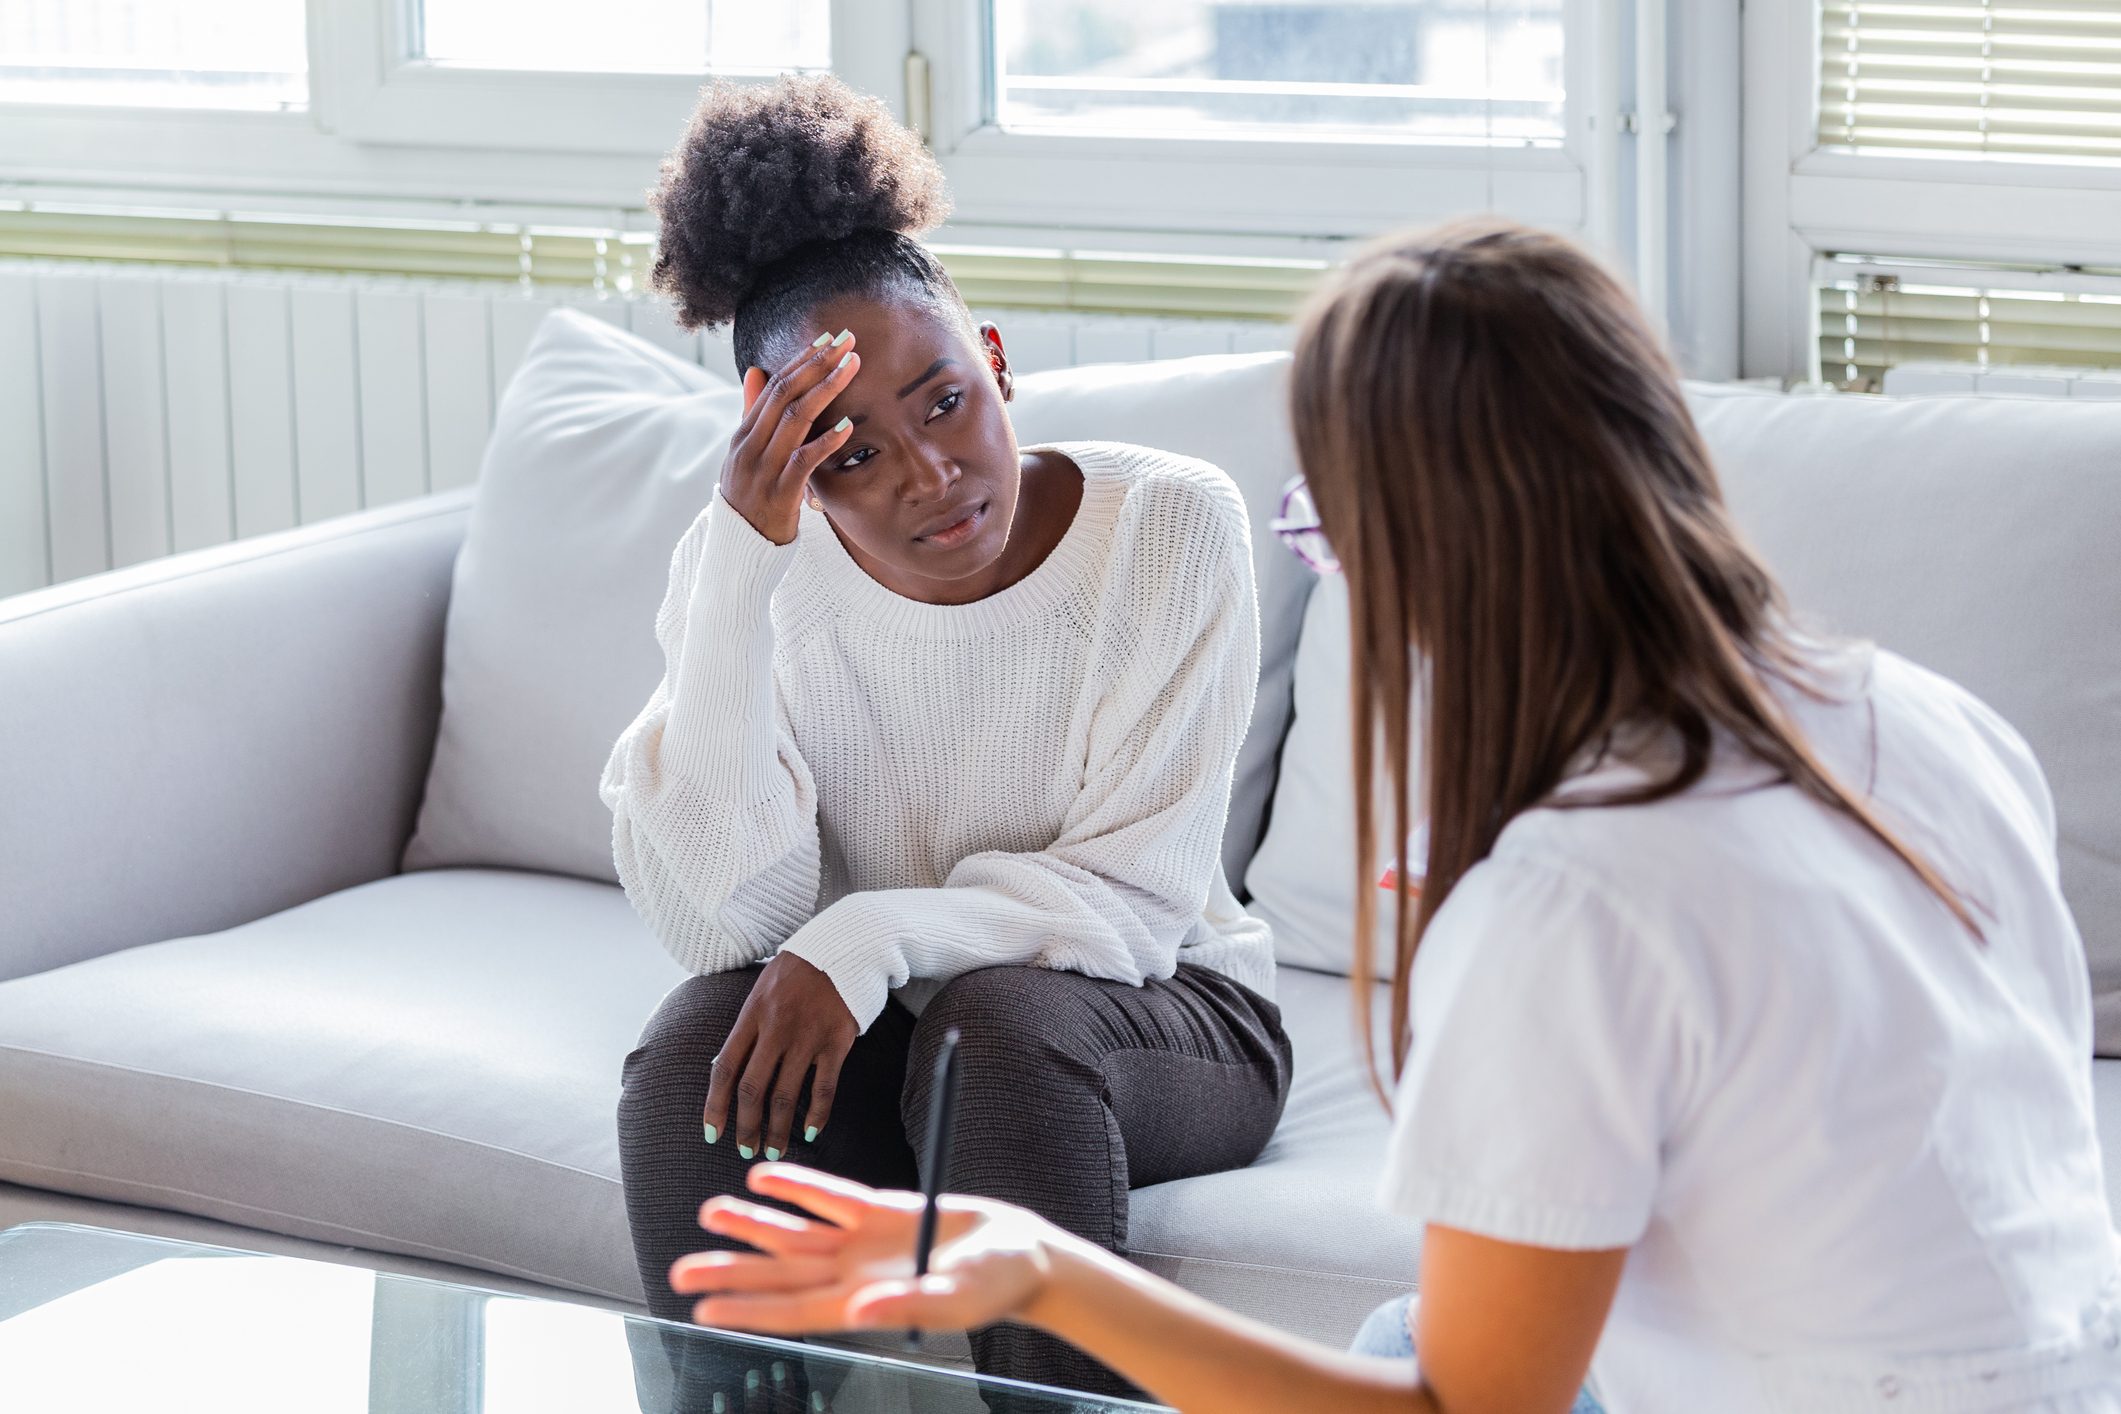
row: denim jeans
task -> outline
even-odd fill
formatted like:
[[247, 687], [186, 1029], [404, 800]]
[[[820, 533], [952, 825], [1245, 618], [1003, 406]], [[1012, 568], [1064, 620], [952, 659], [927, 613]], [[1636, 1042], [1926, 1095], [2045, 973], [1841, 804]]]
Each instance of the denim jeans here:
[[[1412, 1329], [1416, 1297], [1409, 1295], [1386, 1302], [1367, 1317], [1351, 1345], [1351, 1353], [1411, 1360], [1414, 1356]], [[1603, 1408], [1587, 1388], [1580, 1390], [1569, 1414], [1603, 1414]]]

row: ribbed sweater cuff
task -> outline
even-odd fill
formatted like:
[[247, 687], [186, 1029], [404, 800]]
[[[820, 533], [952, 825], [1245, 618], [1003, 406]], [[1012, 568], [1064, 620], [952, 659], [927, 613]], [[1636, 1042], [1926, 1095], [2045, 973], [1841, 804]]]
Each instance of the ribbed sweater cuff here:
[[793, 953], [825, 973], [831, 979], [862, 1033], [866, 1031], [883, 1009], [890, 991], [890, 980], [880, 959], [875, 920], [867, 918], [859, 907], [848, 907], [862, 896], [856, 893], [815, 915], [782, 944], [781, 951]]
[[731, 799], [762, 800], [777, 784], [771, 598], [797, 556], [797, 544], [777, 545], [763, 536], [718, 494], [709, 514], [699, 570], [688, 606], [684, 645], [674, 684], [670, 722], [663, 744], [667, 766], [696, 784], [721, 787]]

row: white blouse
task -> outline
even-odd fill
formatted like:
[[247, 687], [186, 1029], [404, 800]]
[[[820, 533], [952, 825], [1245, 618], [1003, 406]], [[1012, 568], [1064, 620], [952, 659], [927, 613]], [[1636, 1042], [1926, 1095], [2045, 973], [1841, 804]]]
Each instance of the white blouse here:
[[[1860, 827], [1726, 747], [1695, 789], [1649, 806], [1531, 810], [1513, 821], [1436, 916], [1413, 971], [1414, 1047], [1398, 1096], [1384, 1201], [1420, 1219], [1507, 1241], [1561, 1249], [1631, 1249], [1592, 1372], [1611, 1414], [1869, 1410], [2121, 1411], [2121, 1251], [2104, 1195], [2091, 1089], [2091, 1015], [2083, 945], [2059, 891], [2052, 802], [2033, 755], [2008, 724], [1960, 688], [1889, 653], [1856, 647], [1814, 657], [1830, 702], [1777, 687], [1813, 750], [1965, 898], [1986, 936], [1977, 941], [1903, 863]], [[1643, 756], [1597, 761], [1560, 792], [1576, 798], [1645, 779]]]

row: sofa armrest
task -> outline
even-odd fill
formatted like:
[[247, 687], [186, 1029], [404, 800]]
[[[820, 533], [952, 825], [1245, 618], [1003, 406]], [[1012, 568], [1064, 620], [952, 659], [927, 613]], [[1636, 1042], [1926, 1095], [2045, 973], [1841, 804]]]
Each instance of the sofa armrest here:
[[442, 641], [452, 570], [472, 502], [469, 488], [172, 557], [0, 600], [0, 980], [151, 942], [224, 929], [395, 872], [420, 800], [439, 713]]

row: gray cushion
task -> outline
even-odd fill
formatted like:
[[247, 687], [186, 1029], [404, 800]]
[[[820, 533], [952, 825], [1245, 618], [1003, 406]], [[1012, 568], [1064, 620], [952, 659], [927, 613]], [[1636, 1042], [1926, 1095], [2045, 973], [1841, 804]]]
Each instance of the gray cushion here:
[[1696, 387], [1695, 413], [1717, 459], [1736, 518], [1774, 567], [1798, 608], [1827, 629], [1867, 637], [1959, 682], [2005, 716], [2030, 743], [2052, 787], [2058, 817], [2063, 888], [2088, 948], [2100, 1054], [2121, 1055], [2121, 650], [2121, 404], [1979, 397], [1790, 397]]
[[489, 1269], [614, 1296], [639, 1297], [618, 1187], [615, 1118], [621, 1061], [664, 992], [683, 977], [614, 886], [503, 871], [440, 871], [388, 877], [225, 932], [145, 946], [0, 985], [0, 1179]]
[[711, 497], [741, 404], [736, 385], [582, 312], [562, 309], [543, 320], [498, 408], [449, 602], [442, 675], [443, 709], [416, 829], [403, 857], [408, 869], [473, 865], [543, 870], [614, 882], [610, 817], [596, 790], [610, 746], [645, 701], [663, 671], [653, 618], [665, 591], [672, 547]]
[[[414, 873], [359, 887], [223, 933], [142, 947], [0, 985], [0, 1181], [176, 1210], [279, 1232], [446, 1261], [630, 1300], [639, 1298], [619, 1187], [614, 1118], [621, 1063], [661, 996], [681, 978], [615, 887], [527, 872], [452, 870]], [[1299, 1062], [1283, 1128], [1252, 1170], [1141, 1190], [1135, 1197], [1134, 1234], [1146, 1262], [1194, 1288], [1292, 1328], [1344, 1341], [1363, 1312], [1413, 1282], [1413, 1230], [1370, 1206], [1385, 1117], [1355, 1076], [1343, 980], [1285, 971], [1281, 998]]]

